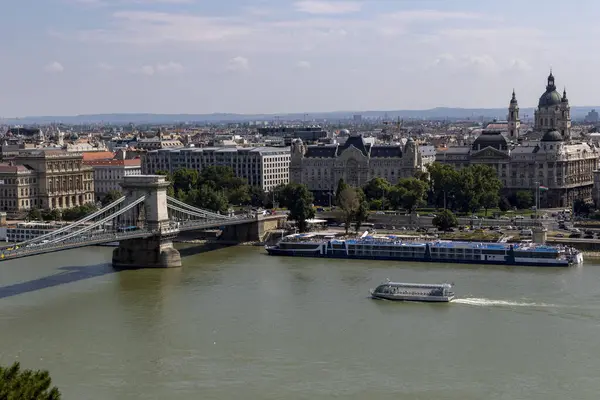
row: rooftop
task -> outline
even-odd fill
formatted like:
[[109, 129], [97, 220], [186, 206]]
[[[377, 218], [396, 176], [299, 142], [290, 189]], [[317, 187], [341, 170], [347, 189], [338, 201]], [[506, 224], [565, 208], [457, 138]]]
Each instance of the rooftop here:
[[290, 147], [204, 147], [200, 148], [186, 147], [180, 147], [178, 148], [171, 148], [152, 150], [148, 152], [149, 154], [163, 152], [190, 152], [194, 153], [199, 152], [229, 153], [236, 152], [244, 152], [257, 153], [290, 154]]
[[85, 162], [86, 165], [91, 166], [122, 166], [126, 167], [128, 166], [133, 167], [137, 167], [141, 166], [141, 159], [137, 158], [138, 159], [113, 159], [105, 160], [107, 159], [99, 160], [94, 160]]
[[83, 161], [85, 162], [97, 160], [108, 160], [114, 158], [115, 154], [115, 153], [107, 151], [101, 151], [99, 152], [84, 152], [83, 155]]

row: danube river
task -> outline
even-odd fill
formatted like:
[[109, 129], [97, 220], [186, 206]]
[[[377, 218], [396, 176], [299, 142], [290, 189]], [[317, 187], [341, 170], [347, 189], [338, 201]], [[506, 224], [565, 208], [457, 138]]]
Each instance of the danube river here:
[[[258, 247], [233, 247], [200, 254], [191, 248], [183, 249], [183, 269], [114, 272], [108, 264], [112, 248], [93, 247], [0, 263], [0, 363], [5, 365], [19, 359], [24, 367], [48, 369], [66, 399], [333, 399], [522, 399], [597, 399], [600, 388], [600, 264], [590, 260], [582, 267], [563, 269], [425, 264], [378, 261], [351, 261], [269, 257]], [[455, 282], [459, 299], [450, 304], [395, 303], [370, 300], [368, 290], [387, 278], [412, 282]]]

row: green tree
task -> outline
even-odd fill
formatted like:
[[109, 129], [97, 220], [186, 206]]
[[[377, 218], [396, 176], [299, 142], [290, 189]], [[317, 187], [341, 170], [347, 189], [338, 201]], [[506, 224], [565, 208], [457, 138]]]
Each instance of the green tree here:
[[286, 186], [285, 184], [280, 184], [274, 188], [266, 194], [266, 199], [267, 201], [266, 206], [269, 208], [285, 207], [286, 201], [284, 197]]
[[357, 195], [359, 201], [359, 205], [354, 216], [354, 220], [356, 228], [356, 232], [359, 231], [363, 222], [367, 221], [368, 218], [369, 204], [366, 199], [364, 192], [360, 189], [356, 189]]
[[58, 400], [62, 397], [57, 387], [52, 387], [52, 382], [48, 371], [21, 370], [20, 363], [16, 362], [9, 367], [0, 367], [0, 399], [13, 400]]
[[286, 185], [281, 194], [282, 205], [288, 208], [289, 212], [288, 219], [295, 221], [300, 232], [306, 232], [308, 227], [307, 220], [314, 218], [315, 214], [314, 210], [312, 206], [313, 201], [313, 197], [311, 193], [305, 185], [291, 183], [291, 184]]
[[448, 209], [444, 209], [432, 219], [432, 224], [439, 230], [447, 231], [451, 228], [458, 226], [458, 221], [455, 215]]
[[482, 194], [481, 199], [481, 206], [484, 208], [485, 212], [485, 216], [487, 216], [489, 208], [490, 209], [492, 209], [497, 207], [500, 200], [499, 194], [496, 192], [486, 192]]
[[515, 196], [516, 204], [517, 208], [520, 209], [528, 209], [532, 207], [534, 203], [534, 200], [533, 195], [531, 191], [521, 190], [523, 191], [518, 191]]
[[370, 180], [365, 186], [363, 190], [366, 197], [367, 201], [378, 200], [383, 201], [390, 190], [391, 186], [389, 182], [383, 178], [377, 177]]
[[429, 182], [431, 197], [431, 201], [436, 207], [441, 208], [445, 207], [452, 208], [455, 200], [457, 185], [456, 185], [459, 178], [459, 173], [450, 165], [435, 162], [427, 166], [429, 177]]
[[201, 208], [224, 214], [228, 212], [228, 202], [222, 191], [218, 191], [207, 185], [203, 185], [198, 189], [192, 189], [185, 195], [184, 202], [195, 206]]
[[51, 210], [43, 210], [42, 213], [42, 217], [44, 221], [57, 221], [61, 219], [62, 218], [62, 214], [60, 210], [58, 209], [53, 209]]
[[101, 202], [101, 203], [103, 207], [108, 205], [120, 198], [123, 197], [123, 193], [117, 190], [110, 190], [104, 197]]
[[94, 203], [89, 203], [83, 205], [70, 208], [62, 210], [62, 219], [66, 221], [75, 221], [84, 217], [98, 210]]
[[348, 234], [349, 228], [354, 219], [356, 215], [360, 205], [360, 201], [356, 192], [356, 190], [350, 187], [346, 187], [341, 191], [338, 200], [338, 205], [341, 209], [343, 214], [343, 218], [345, 225], [345, 233]]
[[249, 188], [250, 204], [255, 207], [268, 207], [270, 203], [272, 208], [273, 208], [272, 204], [272, 200], [269, 200], [264, 190], [259, 186], [253, 186]]
[[209, 185], [213, 187], [213, 189], [224, 189], [227, 193], [227, 191], [239, 188], [239, 187], [247, 184], [244, 179], [236, 177], [233, 168], [226, 166], [208, 166], [210, 167], [203, 168], [198, 178], [198, 185]]
[[369, 202], [369, 209], [374, 211], [376, 210], [380, 210], [383, 208], [383, 204], [382, 200], [378, 199], [374, 199], [370, 201]]
[[197, 170], [185, 168], [182, 168], [175, 171], [172, 178], [174, 192], [178, 194], [179, 190], [185, 192], [189, 191], [197, 186], [199, 175]]
[[588, 216], [593, 209], [594, 208], [593, 204], [587, 202], [581, 199], [578, 199], [574, 201], [573, 208], [573, 212], [577, 215], [579, 215]]
[[190, 191], [184, 191], [183, 189], [179, 189], [175, 194], [175, 196], [171, 196], [179, 200], [184, 201], [184, 200], [189, 192]]
[[249, 204], [251, 202], [251, 198], [249, 190], [249, 186], [244, 184], [238, 187], [228, 190], [227, 197], [230, 204], [241, 205]]
[[501, 211], [504, 212], [510, 210], [511, 206], [511, 204], [508, 198], [503, 196], [501, 198], [498, 206]]
[[457, 207], [464, 212], [473, 212], [483, 207], [483, 196], [487, 193], [493, 193], [498, 195], [502, 185], [494, 168], [486, 165], [471, 165], [459, 171], [458, 179], [455, 185]]
[[236, 177], [233, 168], [226, 166], [208, 166], [210, 167], [203, 168], [197, 179], [197, 187], [207, 186], [216, 191], [221, 191], [231, 204], [249, 204], [251, 201], [250, 188], [244, 179]]
[[429, 184], [429, 173], [426, 171], [417, 171], [414, 176], [415, 178], [420, 180]]
[[398, 188], [397, 195], [399, 196], [402, 207], [406, 209], [410, 213], [420, 206], [425, 203], [425, 196], [428, 186], [426, 182], [416, 178], [407, 178], [399, 180], [396, 186]]
[[343, 178], [340, 178], [338, 182], [337, 188], [335, 194], [335, 201], [337, 205], [339, 205], [339, 201], [338, 200], [343, 190], [351, 186], [349, 186], [349, 185], [344, 182]]
[[38, 209], [36, 208], [32, 208], [34, 209], [29, 210], [27, 214], [27, 220], [32, 221], [39, 221], [43, 220], [42, 212]]
[[393, 209], [396, 210], [403, 207], [404, 203], [404, 198], [407, 193], [406, 188], [397, 186], [392, 186], [388, 194], [390, 204]]

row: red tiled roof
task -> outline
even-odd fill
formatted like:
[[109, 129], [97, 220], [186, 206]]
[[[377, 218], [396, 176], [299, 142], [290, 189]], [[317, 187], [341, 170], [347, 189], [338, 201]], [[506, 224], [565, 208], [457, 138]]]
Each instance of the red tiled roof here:
[[83, 155], [83, 162], [86, 163], [87, 161], [102, 160], [109, 160], [115, 157], [115, 153], [107, 151], [99, 152], [101, 151], [98, 152], [84, 152]]

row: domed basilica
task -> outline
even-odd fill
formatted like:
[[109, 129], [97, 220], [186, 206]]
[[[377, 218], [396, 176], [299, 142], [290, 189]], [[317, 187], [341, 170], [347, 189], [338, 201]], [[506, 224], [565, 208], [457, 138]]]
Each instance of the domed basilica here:
[[572, 139], [570, 107], [565, 89], [561, 95], [556, 89], [555, 80], [552, 71], [548, 77], [545, 91], [540, 97], [534, 116], [534, 126], [532, 135], [539, 139], [529, 139], [520, 135], [519, 105], [514, 90], [509, 104], [507, 130], [484, 130], [471, 146], [454, 146], [436, 154], [436, 161], [450, 164], [458, 168], [473, 164], [485, 164], [495, 168], [507, 195], [523, 190], [533, 190], [540, 186], [549, 188], [540, 193], [540, 207], [570, 207], [576, 199], [592, 200], [593, 171], [597, 169], [600, 150], [592, 143]]

